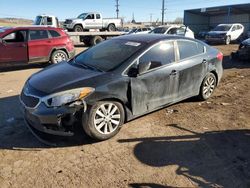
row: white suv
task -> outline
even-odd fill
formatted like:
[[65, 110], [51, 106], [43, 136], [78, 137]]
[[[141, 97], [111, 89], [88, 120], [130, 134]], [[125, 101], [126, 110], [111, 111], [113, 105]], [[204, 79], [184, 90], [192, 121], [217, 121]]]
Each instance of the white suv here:
[[223, 42], [227, 45], [230, 44], [231, 41], [234, 41], [238, 39], [243, 35], [244, 31], [244, 26], [241, 24], [220, 24], [217, 26], [211, 31], [207, 33], [206, 38], [205, 38], [208, 43], [215, 42]]
[[192, 30], [188, 27], [181, 25], [183, 26], [175, 25], [163, 25], [165, 26], [160, 26], [154, 29], [150, 32], [148, 33], [157, 34], [170, 34], [183, 36], [187, 37], [195, 39], [194, 38], [194, 34]]

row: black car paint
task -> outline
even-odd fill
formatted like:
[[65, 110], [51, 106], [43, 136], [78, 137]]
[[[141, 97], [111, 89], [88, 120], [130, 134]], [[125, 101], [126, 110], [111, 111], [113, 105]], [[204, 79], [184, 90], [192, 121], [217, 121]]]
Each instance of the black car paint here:
[[[101, 100], [115, 100], [122, 103], [124, 107], [127, 121], [131, 120], [137, 117], [168, 105], [178, 102], [182, 100], [199, 94], [200, 85], [208, 72], [214, 72], [219, 81], [222, 75], [222, 64], [217, 62], [216, 56], [219, 52], [205, 44], [207, 51], [197, 56], [182, 60], [181, 63], [177, 58], [177, 62], [151, 70], [136, 77], [127, 75], [127, 68], [136, 62], [138, 56], [152, 45], [165, 40], [187, 40], [186, 38], [177, 36], [142, 35], [130, 36], [117, 37], [127, 41], [142, 42], [147, 42], [146, 46], [131, 57], [118, 68], [110, 72], [102, 72], [81, 68], [66, 62], [51, 66], [33, 75], [28, 81], [28, 85], [36, 90], [40, 91], [45, 95], [75, 88], [86, 87], [91, 87], [95, 88], [95, 92], [83, 100], [87, 106], [83, 106], [85, 112], [91, 105]], [[34, 117], [35, 121], [31, 121], [32, 118], [26, 118], [30, 127], [37, 123], [42, 126], [49, 124], [55, 124], [55, 126], [60, 126], [61, 118], [68, 116], [72, 117], [80, 108], [66, 106], [50, 109], [44, 105], [40, 105], [37, 109], [26, 109], [26, 114], [31, 117]], [[65, 131], [58, 129], [57, 134], [61, 135], [65, 135]], [[39, 131], [46, 132], [43, 128]], [[47, 132], [53, 135], [54, 133]], [[187, 39], [190, 40], [197, 41], [192, 39]]]

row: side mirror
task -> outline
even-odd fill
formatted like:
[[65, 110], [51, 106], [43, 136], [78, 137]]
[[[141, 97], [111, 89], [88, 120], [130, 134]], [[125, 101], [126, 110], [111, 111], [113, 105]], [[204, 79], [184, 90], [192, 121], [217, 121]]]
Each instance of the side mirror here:
[[1, 37], [0, 39], [0, 44], [1, 44], [5, 45], [6, 43]]
[[147, 69], [148, 71], [151, 65], [151, 62], [149, 61], [150, 62], [145, 62], [139, 63], [138, 69], [138, 73], [141, 74], [147, 71]]

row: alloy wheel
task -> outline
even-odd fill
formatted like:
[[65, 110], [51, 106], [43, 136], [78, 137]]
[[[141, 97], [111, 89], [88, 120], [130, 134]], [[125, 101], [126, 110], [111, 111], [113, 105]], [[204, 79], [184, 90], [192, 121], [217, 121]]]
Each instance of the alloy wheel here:
[[103, 104], [96, 110], [94, 118], [94, 125], [97, 131], [102, 134], [106, 134], [105, 135], [113, 133], [118, 127], [120, 123], [121, 119], [121, 113], [118, 107], [113, 103], [107, 103]]

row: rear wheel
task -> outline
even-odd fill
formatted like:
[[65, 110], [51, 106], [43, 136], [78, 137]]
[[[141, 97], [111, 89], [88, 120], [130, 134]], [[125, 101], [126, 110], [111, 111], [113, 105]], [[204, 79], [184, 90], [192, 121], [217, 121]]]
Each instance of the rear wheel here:
[[206, 100], [211, 97], [211, 96], [215, 89], [217, 82], [216, 76], [212, 73], [209, 73], [204, 79], [201, 85], [200, 89], [199, 98], [202, 100]]
[[62, 50], [57, 50], [53, 52], [51, 56], [51, 62], [52, 64], [56, 64], [62, 62], [62, 61], [66, 61], [68, 60], [68, 56], [67, 53]]
[[101, 101], [92, 106], [88, 111], [84, 113], [82, 123], [84, 129], [87, 134], [93, 138], [99, 140], [105, 140], [110, 138], [116, 135], [119, 131], [121, 127], [121, 126], [124, 122], [124, 116], [125, 118], [123, 106], [118, 102], [112, 101]]
[[109, 24], [107, 29], [109, 30], [107, 31], [116, 31], [116, 28], [114, 24]]

